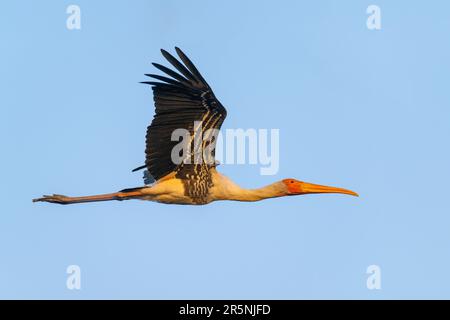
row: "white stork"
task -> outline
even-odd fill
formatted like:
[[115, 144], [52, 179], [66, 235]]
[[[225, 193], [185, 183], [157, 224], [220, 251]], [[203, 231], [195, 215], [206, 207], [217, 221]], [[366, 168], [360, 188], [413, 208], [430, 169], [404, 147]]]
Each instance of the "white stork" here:
[[[358, 196], [355, 192], [345, 189], [308, 183], [288, 178], [258, 189], [246, 189], [242, 188], [217, 171], [214, 159], [201, 159], [204, 161], [183, 161], [179, 163], [174, 162], [171, 155], [174, 147], [180, 141], [172, 141], [171, 137], [173, 131], [180, 128], [188, 130], [191, 135], [195, 137], [196, 129], [193, 123], [200, 121], [203, 133], [210, 129], [215, 129], [219, 130], [227, 114], [226, 110], [215, 96], [212, 90], [191, 61], [179, 48], [175, 48], [177, 53], [183, 64], [165, 50], [161, 50], [162, 54], [179, 73], [157, 63], [152, 63], [155, 67], [170, 77], [151, 74], [146, 75], [163, 82], [143, 82], [152, 86], [155, 106], [155, 114], [151, 125], [147, 128], [146, 143], [146, 158], [145, 165], [134, 170], [147, 169], [144, 173], [145, 186], [123, 190], [113, 193], [89, 196], [71, 197], [60, 195], [47, 195], [32, 201], [67, 204], [102, 201], [138, 199], [170, 204], [182, 204], [201, 205], [220, 200], [251, 201], [257, 201], [269, 198], [298, 195], [321, 193], [337, 193]], [[209, 144], [201, 143], [199, 149], [186, 155], [186, 159], [192, 157], [200, 151], [203, 158], [203, 150], [209, 146], [212, 151], [210, 155], [214, 156], [215, 139], [210, 139]]]

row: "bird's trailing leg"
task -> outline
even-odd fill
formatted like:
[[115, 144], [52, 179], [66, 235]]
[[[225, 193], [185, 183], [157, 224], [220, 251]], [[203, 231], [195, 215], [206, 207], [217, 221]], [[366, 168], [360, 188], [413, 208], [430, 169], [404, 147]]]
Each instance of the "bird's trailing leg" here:
[[144, 188], [136, 188], [132, 189], [127, 189], [114, 193], [95, 195], [90, 196], [72, 197], [61, 195], [56, 194], [52, 195], [45, 195], [41, 198], [33, 199], [33, 202], [45, 202], [61, 204], [69, 204], [91, 202], [108, 201], [115, 200], [119, 200], [138, 199], [143, 196], [142, 189]]

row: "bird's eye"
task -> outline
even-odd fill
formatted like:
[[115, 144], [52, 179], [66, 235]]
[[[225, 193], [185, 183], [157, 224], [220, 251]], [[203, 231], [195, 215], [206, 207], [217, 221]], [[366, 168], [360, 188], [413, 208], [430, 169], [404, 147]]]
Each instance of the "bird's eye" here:
[[291, 179], [290, 183], [294, 183], [293, 179], [292, 181]]

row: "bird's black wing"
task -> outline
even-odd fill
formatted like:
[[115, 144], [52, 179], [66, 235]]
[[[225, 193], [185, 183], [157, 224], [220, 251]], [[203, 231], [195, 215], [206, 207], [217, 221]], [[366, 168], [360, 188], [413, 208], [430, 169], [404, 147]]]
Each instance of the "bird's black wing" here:
[[[199, 138], [204, 142], [199, 144], [193, 149], [192, 145], [197, 145], [193, 141], [200, 129], [204, 136], [210, 128], [219, 130], [226, 116], [226, 110], [215, 96], [210, 87], [190, 60], [180, 49], [175, 49], [182, 63], [166, 51], [161, 49], [162, 54], [178, 72], [172, 70], [159, 64], [152, 64], [167, 75], [165, 76], [150, 74], [146, 75], [162, 82], [143, 82], [152, 85], [155, 107], [155, 114], [151, 125], [147, 128], [146, 143], [146, 159], [145, 166], [150, 174], [157, 180], [175, 171], [179, 179], [203, 179], [203, 183], [211, 178], [208, 173], [210, 167], [214, 166], [214, 159], [202, 159], [199, 164], [196, 158], [200, 153], [203, 157], [203, 149], [208, 147], [213, 158], [216, 139]], [[180, 140], [172, 141], [172, 135], [176, 129], [186, 129], [190, 136], [192, 143], [189, 147], [190, 153], [183, 156], [191, 160], [181, 163], [175, 163], [172, 158], [172, 152], [175, 146], [179, 145]], [[197, 188], [194, 186], [190, 186], [191, 191]]]

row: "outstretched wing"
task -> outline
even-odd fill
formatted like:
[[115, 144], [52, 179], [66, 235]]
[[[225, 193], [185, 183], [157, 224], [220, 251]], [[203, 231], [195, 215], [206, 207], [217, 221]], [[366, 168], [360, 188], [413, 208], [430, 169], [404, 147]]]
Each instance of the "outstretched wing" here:
[[[214, 156], [215, 138], [201, 137], [201, 144], [191, 143], [197, 146], [195, 150], [190, 149], [189, 153], [182, 157], [190, 159], [181, 163], [172, 160], [172, 152], [181, 140], [172, 141], [172, 133], [178, 129], [186, 129], [191, 138], [195, 137], [199, 130], [205, 134], [212, 129], [219, 130], [226, 116], [226, 110], [215, 96], [210, 87], [190, 60], [179, 48], [175, 48], [182, 63], [166, 51], [161, 49], [163, 55], [178, 72], [172, 70], [160, 64], [152, 63], [155, 67], [166, 74], [165, 76], [150, 74], [146, 75], [162, 82], [149, 81], [145, 83], [152, 85], [155, 107], [155, 114], [151, 125], [147, 128], [146, 143], [146, 159], [145, 166], [136, 169], [146, 168], [156, 181], [173, 172], [181, 179], [191, 180], [185, 182], [191, 186], [185, 185], [192, 191], [197, 190], [199, 195], [204, 195], [204, 188], [208, 188], [211, 179], [209, 169], [214, 166], [214, 159], [202, 160], [195, 159], [199, 154], [203, 155], [203, 151], [207, 146], [211, 156]], [[194, 180], [201, 180], [201, 185], [192, 185]]]

